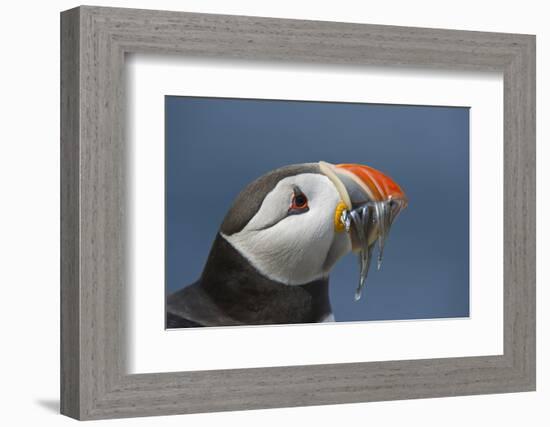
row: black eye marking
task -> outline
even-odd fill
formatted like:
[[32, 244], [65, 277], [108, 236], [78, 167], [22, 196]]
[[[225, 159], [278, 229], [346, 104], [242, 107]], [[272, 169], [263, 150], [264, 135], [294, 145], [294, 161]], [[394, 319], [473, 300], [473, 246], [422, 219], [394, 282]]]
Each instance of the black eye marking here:
[[309, 211], [308, 200], [306, 195], [301, 191], [299, 187], [295, 186], [293, 190], [293, 196], [292, 194], [291, 204], [288, 210], [288, 215], [292, 215], [305, 213], [305, 212]]

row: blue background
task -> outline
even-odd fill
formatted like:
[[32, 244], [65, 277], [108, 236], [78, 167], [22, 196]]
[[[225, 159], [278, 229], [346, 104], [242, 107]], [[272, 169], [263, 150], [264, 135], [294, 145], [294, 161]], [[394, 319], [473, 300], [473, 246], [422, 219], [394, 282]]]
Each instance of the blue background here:
[[165, 100], [166, 138], [166, 284], [168, 294], [193, 282], [199, 277], [216, 233], [235, 196], [250, 182], [268, 171], [284, 165], [323, 160], [333, 163], [363, 163], [387, 173], [401, 185], [409, 199], [409, 206], [399, 217], [392, 228], [385, 250], [382, 269], [377, 271], [373, 262], [361, 301], [355, 302], [353, 297], [359, 273], [357, 257], [351, 254], [339, 261], [330, 276], [330, 295], [336, 321], [386, 320], [469, 316], [469, 109], [465, 107], [445, 107], [206, 98], [167, 96]]

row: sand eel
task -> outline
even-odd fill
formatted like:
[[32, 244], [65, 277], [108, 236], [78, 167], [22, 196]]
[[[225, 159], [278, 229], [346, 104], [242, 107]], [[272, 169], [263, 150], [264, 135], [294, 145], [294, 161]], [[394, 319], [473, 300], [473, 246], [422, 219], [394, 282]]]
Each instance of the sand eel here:
[[213, 244], [201, 276], [196, 282], [172, 294], [167, 297], [167, 328], [272, 324], [308, 323], [334, 320], [329, 299], [329, 272], [338, 260], [351, 251], [358, 252], [360, 261], [360, 278], [356, 298], [361, 292], [375, 246], [379, 246], [379, 264], [387, 235], [395, 217], [406, 207], [407, 199], [402, 189], [388, 176], [368, 166], [353, 164], [334, 165], [324, 162], [286, 166], [267, 173], [250, 184], [238, 195], [225, 217]]

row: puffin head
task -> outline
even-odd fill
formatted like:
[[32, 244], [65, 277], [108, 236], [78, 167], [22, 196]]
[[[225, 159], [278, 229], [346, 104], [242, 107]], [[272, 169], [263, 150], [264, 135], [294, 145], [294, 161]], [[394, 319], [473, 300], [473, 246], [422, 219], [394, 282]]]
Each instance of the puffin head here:
[[389, 211], [387, 227], [406, 205], [406, 197], [403, 191], [390, 177], [370, 167], [356, 164], [344, 164], [334, 165], [324, 162], [286, 166], [272, 171], [258, 178], [241, 191], [228, 212], [220, 228], [220, 233], [259, 273], [272, 280], [288, 285], [301, 285], [326, 277], [339, 258], [352, 251], [363, 251], [373, 246], [375, 241], [386, 232], [382, 222], [372, 220], [372, 226], [364, 228], [352, 220], [356, 215], [349, 215], [368, 205]]

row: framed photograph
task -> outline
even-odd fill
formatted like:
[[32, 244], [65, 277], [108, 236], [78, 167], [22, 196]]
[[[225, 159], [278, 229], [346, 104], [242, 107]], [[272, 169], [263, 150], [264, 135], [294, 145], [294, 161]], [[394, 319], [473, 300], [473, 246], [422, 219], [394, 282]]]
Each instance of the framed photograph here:
[[477, 32], [82, 6], [61, 13], [61, 412], [81, 420], [373, 401], [535, 390], [535, 37], [530, 35]]

